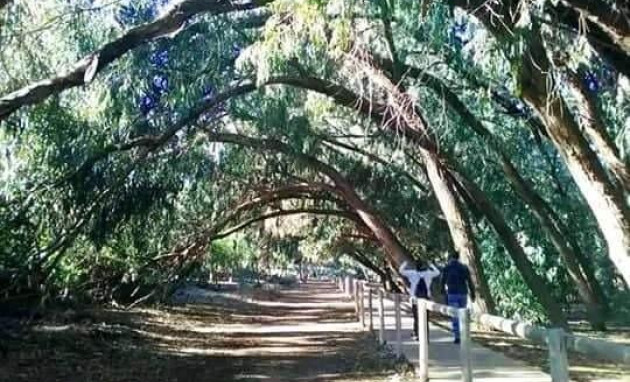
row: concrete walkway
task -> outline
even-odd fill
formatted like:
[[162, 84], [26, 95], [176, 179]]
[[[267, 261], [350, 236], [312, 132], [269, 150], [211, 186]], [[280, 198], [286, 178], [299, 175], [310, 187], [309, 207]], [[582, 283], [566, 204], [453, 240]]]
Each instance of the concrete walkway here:
[[[537, 368], [528, 365], [521, 361], [510, 359], [502, 354], [473, 343], [472, 349], [472, 365], [474, 372], [473, 377], [475, 381], [492, 382], [502, 381], [517, 382], [551, 382], [551, 377]], [[429, 330], [429, 380], [434, 381], [461, 381], [460, 350], [459, 345], [454, 345], [452, 333], [430, 323]], [[402, 353], [416, 368], [418, 367], [419, 351], [418, 343], [412, 340], [413, 319], [410, 310], [403, 308], [402, 317]], [[394, 302], [386, 297], [384, 302], [385, 308], [385, 336], [387, 344], [394, 350], [396, 338]], [[378, 338], [380, 320], [378, 314], [378, 298], [375, 292], [373, 298], [373, 324], [375, 332]], [[366, 290], [365, 306], [365, 316], [366, 330], [369, 326], [368, 295]]]

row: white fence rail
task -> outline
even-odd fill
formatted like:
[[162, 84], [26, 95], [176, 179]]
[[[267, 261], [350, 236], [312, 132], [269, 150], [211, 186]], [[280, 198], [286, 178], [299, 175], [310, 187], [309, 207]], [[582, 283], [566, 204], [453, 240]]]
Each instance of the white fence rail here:
[[[460, 353], [462, 373], [462, 381], [469, 382], [473, 381], [473, 366], [471, 360], [471, 343], [470, 322], [476, 322], [484, 326], [547, 346], [549, 353], [550, 374], [553, 382], [569, 382], [567, 351], [577, 352], [601, 360], [619, 364], [630, 364], [630, 346], [571, 334], [560, 328], [546, 328], [493, 315], [475, 313], [466, 308], [460, 309], [422, 299], [413, 299], [417, 302], [419, 339], [418, 343], [419, 365], [419, 379], [423, 382], [427, 382], [429, 377], [428, 362], [429, 348], [427, 328], [428, 310], [459, 319], [461, 339], [460, 344]], [[373, 295], [378, 295], [377, 307], [379, 320], [378, 325], [378, 338], [380, 344], [385, 344], [385, 317], [384, 300], [386, 296], [394, 301], [396, 339], [394, 345], [395, 354], [400, 357], [402, 353], [401, 316], [403, 295], [385, 292], [378, 284], [372, 284], [346, 277], [338, 280], [338, 286], [343, 292], [354, 300], [357, 317], [363, 327], [366, 327], [364, 301], [367, 292], [368, 300], [368, 314], [369, 330], [374, 331]]]

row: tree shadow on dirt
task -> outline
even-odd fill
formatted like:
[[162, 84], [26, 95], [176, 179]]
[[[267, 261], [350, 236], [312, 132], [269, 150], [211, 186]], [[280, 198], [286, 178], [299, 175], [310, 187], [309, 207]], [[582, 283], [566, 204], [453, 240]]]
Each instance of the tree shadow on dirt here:
[[[370, 335], [352, 329], [354, 314], [352, 305], [339, 306], [340, 296], [333, 290], [316, 284], [295, 290], [275, 292], [270, 298], [252, 302], [237, 300], [162, 307], [158, 309], [108, 310], [95, 309], [75, 314], [71, 317], [49, 317], [36, 323], [20, 334], [5, 341], [9, 353], [0, 364], [0, 381], [12, 382], [145, 381], [285, 381], [376, 381], [391, 375], [398, 366], [395, 361], [380, 349]], [[272, 306], [263, 304], [270, 301], [279, 302]], [[334, 303], [331, 307], [312, 305]]]

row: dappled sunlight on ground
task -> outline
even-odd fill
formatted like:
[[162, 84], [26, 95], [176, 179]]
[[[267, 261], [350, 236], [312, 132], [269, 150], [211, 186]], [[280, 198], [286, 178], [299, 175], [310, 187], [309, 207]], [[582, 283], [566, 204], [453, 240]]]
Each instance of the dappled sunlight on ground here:
[[5, 382], [152, 381], [353, 381], [385, 381], [395, 374], [396, 363], [378, 348], [373, 338], [361, 330], [353, 317], [355, 308], [330, 283], [300, 285], [298, 289], [257, 293], [255, 300], [228, 298], [152, 309], [144, 308], [130, 311], [96, 310], [85, 313], [79, 322], [43, 322], [35, 326], [18, 341], [11, 343], [7, 362], [0, 363], [0, 381]]

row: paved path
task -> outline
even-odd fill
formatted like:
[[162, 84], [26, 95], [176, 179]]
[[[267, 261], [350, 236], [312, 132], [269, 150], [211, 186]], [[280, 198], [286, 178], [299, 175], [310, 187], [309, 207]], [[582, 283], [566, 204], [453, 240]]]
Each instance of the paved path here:
[[[483, 382], [496, 382], [500, 381], [517, 382], [551, 382], [551, 377], [537, 368], [528, 365], [520, 361], [511, 359], [502, 354], [473, 343], [472, 349], [472, 365], [474, 372], [473, 380]], [[451, 333], [430, 323], [429, 332], [430, 341], [429, 348], [429, 377], [431, 381], [461, 381], [461, 371], [459, 355], [459, 345], [453, 344], [453, 338]], [[403, 341], [402, 350], [404, 356], [417, 367], [419, 355], [418, 343], [411, 338], [413, 323], [411, 312], [402, 312], [402, 337]], [[389, 299], [385, 299], [385, 317], [386, 341], [393, 349], [396, 340], [394, 302]], [[379, 321], [378, 310], [378, 298], [375, 293], [373, 299], [373, 323], [375, 332], [378, 336]], [[366, 292], [365, 306], [366, 316], [365, 323], [369, 325], [368, 297]]]

